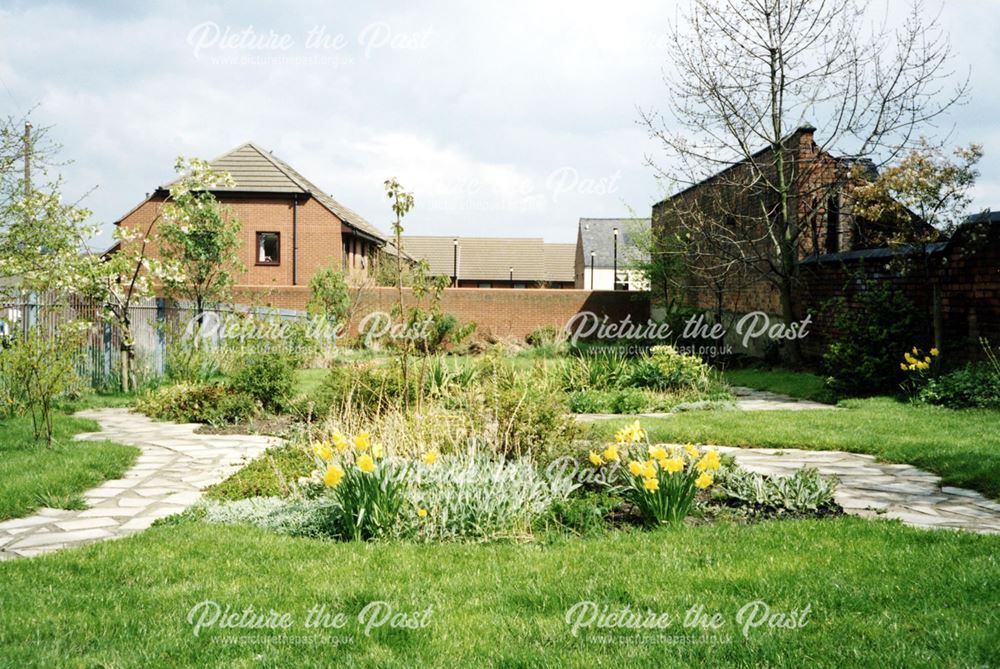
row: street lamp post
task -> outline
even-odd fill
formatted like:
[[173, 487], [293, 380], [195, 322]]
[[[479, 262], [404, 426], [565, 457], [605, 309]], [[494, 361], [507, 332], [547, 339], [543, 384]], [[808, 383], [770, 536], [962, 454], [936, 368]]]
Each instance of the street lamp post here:
[[513, 287], [513, 268], [511, 265], [509, 268], [509, 279], [511, 283], [511, 287]]
[[590, 255], [591, 282], [591, 290], [595, 289], [594, 282], [595, 260], [596, 252], [591, 250]]
[[456, 237], [453, 241], [453, 287], [458, 288], [458, 252], [459, 242]]
[[613, 227], [614, 249], [613, 274], [613, 290], [617, 290], [618, 283], [617, 278], [617, 250], [618, 242], [619, 230], [616, 226], [614, 229]]

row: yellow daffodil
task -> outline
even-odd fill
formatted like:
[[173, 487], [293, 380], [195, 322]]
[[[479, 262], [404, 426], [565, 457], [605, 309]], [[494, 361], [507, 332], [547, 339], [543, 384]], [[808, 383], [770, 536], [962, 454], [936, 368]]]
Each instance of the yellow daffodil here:
[[906, 362], [912, 365], [916, 362], [916, 359], [908, 352], [904, 354], [904, 358]]
[[628, 462], [628, 466], [630, 473], [634, 476], [640, 476], [643, 470], [642, 466], [639, 462], [635, 461]]
[[629, 436], [627, 432], [624, 428], [619, 430], [615, 434], [615, 440], [617, 444], [624, 444]]
[[935, 348], [931, 348], [929, 352], [931, 356], [936, 357], [939, 355], [939, 349]]
[[342, 479], [344, 475], [344, 471], [336, 465], [330, 465], [325, 472], [323, 479], [324, 484], [330, 487], [336, 487]]
[[363, 454], [357, 459], [356, 464], [361, 471], [365, 473], [372, 473], [376, 467], [373, 458], [367, 454]]
[[915, 356], [919, 355], [919, 351], [917, 347], [914, 347], [912, 350], [912, 354]]
[[372, 452], [373, 456], [377, 459], [381, 459], [383, 456], [383, 446], [379, 443], [377, 443], [372, 446]]
[[615, 461], [619, 460], [619, 454], [617, 446], [613, 445], [609, 445], [603, 452], [602, 454], [605, 460], [610, 461]]
[[347, 438], [343, 433], [338, 430], [334, 432], [331, 436], [331, 440], [334, 446], [338, 451], [342, 451], [346, 450], [348, 446], [348, 442]]
[[647, 460], [642, 466], [642, 476], [645, 478], [650, 478], [655, 477], [656, 469], [652, 460]]
[[434, 465], [438, 459], [439, 455], [434, 449], [423, 454], [421, 458], [422, 462], [427, 465]]
[[313, 453], [322, 460], [327, 461], [332, 460], [333, 453], [329, 444], [325, 442], [313, 445]]
[[703, 472], [707, 470], [719, 470], [721, 463], [717, 452], [713, 450], [708, 450], [702, 458], [698, 462], [696, 466], [698, 470]]
[[657, 478], [645, 478], [643, 481], [644, 488], [649, 492], [653, 492], [657, 490], [659, 486]]
[[354, 441], [355, 448], [360, 451], [365, 451], [369, 448], [370, 444], [370, 436], [368, 432], [360, 432], [355, 436]]
[[684, 462], [682, 458], [676, 457], [664, 461], [664, 463], [661, 463], [661, 467], [670, 474], [676, 473], [682, 471], [684, 467]]
[[695, 486], [700, 489], [704, 489], [712, 485], [713, 481], [713, 477], [709, 474], [707, 472], [703, 472], [695, 481]]
[[648, 450], [649, 455], [652, 459], [659, 460], [665, 459], [667, 456], [666, 449], [661, 446], [650, 446]]
[[600, 455], [595, 452], [592, 449], [589, 453], [589, 459], [592, 465], [599, 466], [605, 463]]
[[427, 510], [423, 508], [418, 508], [417, 513], [418, 517], [423, 518], [427, 516], [428, 515], [428, 511]]
[[684, 449], [688, 456], [694, 459], [699, 458], [700, 454], [698, 450], [692, 443], [689, 443], [684, 446]]

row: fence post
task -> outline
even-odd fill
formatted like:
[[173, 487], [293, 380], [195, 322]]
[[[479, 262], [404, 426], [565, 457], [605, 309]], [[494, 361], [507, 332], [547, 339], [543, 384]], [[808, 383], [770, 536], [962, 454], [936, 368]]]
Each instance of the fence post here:
[[157, 339], [156, 361], [157, 371], [158, 375], [165, 375], [166, 344], [165, 330], [166, 314], [166, 306], [164, 298], [155, 298], [156, 307]]

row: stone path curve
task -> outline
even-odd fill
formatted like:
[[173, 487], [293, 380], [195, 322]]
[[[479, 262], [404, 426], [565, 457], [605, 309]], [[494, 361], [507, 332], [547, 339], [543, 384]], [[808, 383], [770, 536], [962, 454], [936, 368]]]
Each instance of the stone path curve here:
[[[838, 409], [834, 405], [796, 398], [781, 394], [738, 386], [730, 387], [736, 397], [732, 402], [736, 410], [751, 411], [772, 411], [831, 410]], [[678, 415], [672, 412], [652, 412], [631, 415], [595, 413], [583, 414], [575, 414], [575, 419], [579, 422], [589, 422], [625, 418], [663, 418]]]
[[122, 479], [107, 481], [83, 494], [90, 508], [80, 511], [43, 508], [31, 516], [0, 522], [0, 560], [39, 555], [67, 547], [126, 536], [147, 528], [156, 520], [185, 510], [200, 498], [202, 488], [225, 479], [246, 463], [280, 440], [261, 436], [195, 434], [200, 425], [158, 422], [124, 409], [101, 409], [79, 412], [78, 416], [97, 420], [101, 426], [101, 432], [76, 435], [80, 440], [107, 440], [139, 447], [141, 452], [133, 466]]
[[837, 476], [840, 481], [834, 498], [848, 514], [872, 518], [898, 519], [908, 525], [923, 528], [939, 528], [958, 529], [981, 533], [1000, 534], [1000, 504], [974, 491], [940, 485], [940, 477], [909, 465], [877, 462], [875, 456], [837, 451], [814, 451], [791, 449], [716, 447], [722, 453], [731, 454], [739, 465], [751, 471], [769, 475], [789, 475], [805, 467], [815, 468], [823, 476]]

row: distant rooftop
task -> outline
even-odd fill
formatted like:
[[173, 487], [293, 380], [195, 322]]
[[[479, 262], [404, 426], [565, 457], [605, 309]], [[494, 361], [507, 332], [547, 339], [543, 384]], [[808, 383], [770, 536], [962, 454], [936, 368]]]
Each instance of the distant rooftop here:
[[502, 281], [509, 280], [512, 268], [514, 282], [570, 282], [574, 280], [575, 244], [546, 244], [542, 238], [423, 236], [402, 236], [403, 251], [415, 260], [426, 260], [433, 276], [453, 276], [456, 249], [454, 240], [458, 240], [458, 277], [463, 280]]
[[588, 268], [591, 266], [591, 252], [594, 252], [594, 268], [609, 269], [614, 267], [614, 228], [619, 230], [617, 259], [619, 269], [625, 269], [629, 264], [645, 261], [649, 255], [636, 244], [636, 237], [641, 238], [649, 233], [651, 222], [650, 218], [580, 218], [579, 223], [579, 240], [582, 247], [584, 265]]

